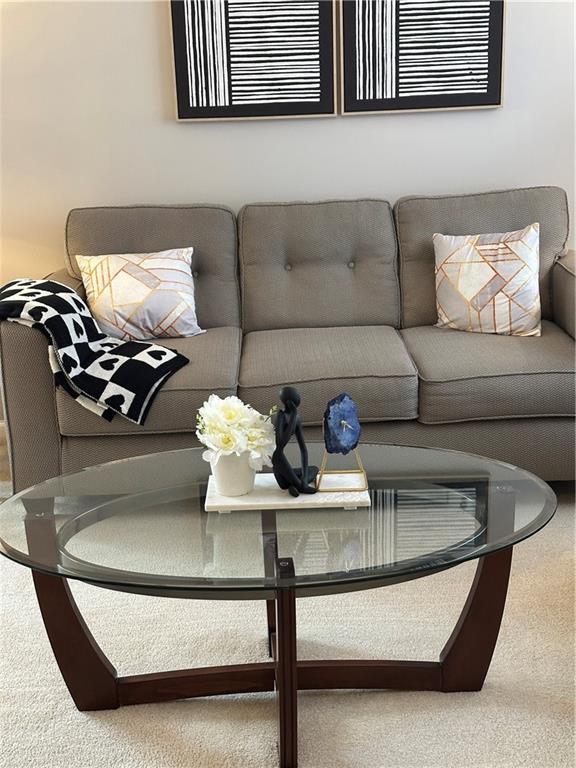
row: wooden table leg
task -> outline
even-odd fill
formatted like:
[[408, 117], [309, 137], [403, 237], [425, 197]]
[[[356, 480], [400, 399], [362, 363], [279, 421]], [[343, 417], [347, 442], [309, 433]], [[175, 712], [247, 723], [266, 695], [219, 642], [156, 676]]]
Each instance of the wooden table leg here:
[[[266, 576], [270, 577], [274, 577], [276, 572], [277, 548], [276, 510], [265, 510], [261, 513], [262, 524], [264, 571]], [[269, 657], [274, 657], [276, 640], [276, 601], [272, 599], [266, 601], [268, 644]]]
[[[295, 590], [292, 588], [278, 589], [276, 598], [277, 614], [276, 688], [277, 692], [279, 725], [279, 768], [297, 768], [298, 755], [297, 740], [297, 667]], [[294, 575], [293, 561], [287, 558], [276, 561], [280, 577]]]
[[441, 690], [448, 692], [461, 691], [476, 691], [482, 688], [492, 658], [499, 632], [506, 599], [512, 556], [512, 546], [480, 559], [472, 586], [459, 619], [450, 637], [440, 655], [442, 686]]
[[84, 621], [73, 598], [67, 580], [61, 577], [34, 572], [33, 578], [39, 605], [48, 637], [60, 671], [77, 708], [81, 711], [112, 709], [119, 707], [115, 669], [101, 650]]
[[[33, 570], [33, 580], [39, 605], [47, 634], [59, 668], [77, 708], [82, 711], [118, 708], [116, 671], [98, 645], [87, 626], [75, 602], [67, 580], [61, 576], [48, 574]], [[25, 498], [23, 503], [26, 509], [25, 527], [30, 554], [40, 563], [53, 568], [59, 561], [53, 498]]]
[[267, 621], [268, 643], [268, 653], [271, 658], [275, 658], [276, 648], [276, 600], [266, 600]]

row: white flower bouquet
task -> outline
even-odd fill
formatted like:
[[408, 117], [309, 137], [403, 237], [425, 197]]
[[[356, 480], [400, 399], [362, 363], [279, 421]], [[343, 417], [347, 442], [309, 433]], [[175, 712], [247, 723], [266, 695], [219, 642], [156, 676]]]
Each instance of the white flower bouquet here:
[[270, 465], [275, 443], [274, 430], [270, 417], [263, 415], [237, 397], [233, 396], [221, 398], [213, 393], [199, 410], [197, 416], [197, 437], [207, 448], [202, 457], [211, 463], [213, 470], [223, 456], [227, 456], [248, 454], [247, 459], [250, 468], [259, 472], [264, 465]]

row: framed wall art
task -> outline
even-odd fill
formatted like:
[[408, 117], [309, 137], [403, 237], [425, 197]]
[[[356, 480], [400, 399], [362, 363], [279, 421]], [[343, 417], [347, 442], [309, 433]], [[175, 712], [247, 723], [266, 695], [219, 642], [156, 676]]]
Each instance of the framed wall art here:
[[335, 113], [335, 5], [333, 0], [172, 0], [171, 5], [178, 117], [182, 119], [236, 119], [331, 115]]
[[341, 25], [341, 114], [352, 114], [387, 111], [499, 106], [501, 102], [501, 84], [504, 0], [342, 0]]

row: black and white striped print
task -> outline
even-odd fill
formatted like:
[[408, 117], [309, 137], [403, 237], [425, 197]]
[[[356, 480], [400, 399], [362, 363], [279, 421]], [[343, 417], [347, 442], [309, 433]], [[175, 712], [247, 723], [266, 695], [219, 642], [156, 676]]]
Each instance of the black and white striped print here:
[[488, 86], [488, 57], [490, 6], [489, 0], [458, 2], [451, 0], [398, 0], [398, 93], [400, 97], [432, 94], [477, 93], [486, 93]]
[[318, 102], [320, 98], [320, 62], [319, 7], [321, 0], [271, 0], [267, 3], [260, 0], [228, 0], [230, 48], [231, 94], [232, 104], [283, 102]]
[[230, 103], [229, 86], [226, 17], [224, 0], [184, 0], [189, 107], [225, 106]]
[[394, 98], [396, 90], [396, 0], [357, 0], [355, 8], [356, 20], [356, 96], [358, 100]]
[[343, 113], [397, 109], [411, 109], [495, 105], [500, 104], [504, 0], [342, 0]]
[[319, 0], [184, 0], [189, 102], [190, 107], [218, 107], [236, 105], [287, 102], [320, 102], [320, 47]]

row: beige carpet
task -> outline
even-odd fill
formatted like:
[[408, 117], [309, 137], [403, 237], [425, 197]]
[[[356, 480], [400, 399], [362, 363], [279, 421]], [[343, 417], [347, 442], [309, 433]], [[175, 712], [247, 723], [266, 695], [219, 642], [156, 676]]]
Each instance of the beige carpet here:
[[[574, 764], [574, 604], [573, 569], [574, 527], [573, 488], [560, 489], [561, 508], [547, 528], [516, 548], [509, 597], [500, 638], [483, 692], [467, 694], [376, 692], [304, 692], [299, 695], [300, 768], [446, 768], [468, 766], [491, 768], [571, 768]], [[0, 765], [4, 768], [271, 768], [276, 765], [276, 719], [272, 694], [192, 700], [96, 713], [77, 713], [56, 668], [41, 622], [28, 570], [0, 558], [0, 669], [2, 692]], [[167, 600], [130, 596], [76, 584], [74, 591], [91, 628], [121, 674], [191, 666], [266, 659], [264, 604], [255, 602], [231, 603]], [[435, 658], [462, 607], [475, 566], [468, 564], [439, 575], [393, 588], [298, 601], [300, 657], [346, 657]]]

